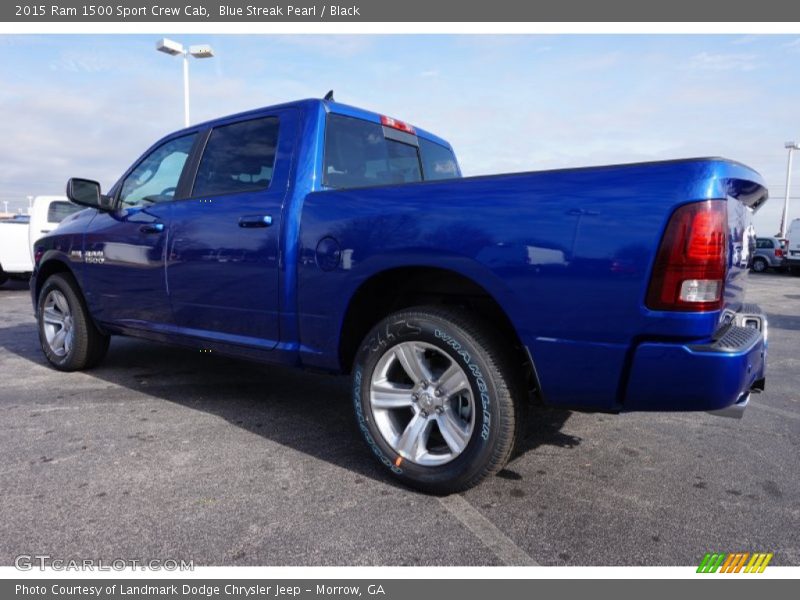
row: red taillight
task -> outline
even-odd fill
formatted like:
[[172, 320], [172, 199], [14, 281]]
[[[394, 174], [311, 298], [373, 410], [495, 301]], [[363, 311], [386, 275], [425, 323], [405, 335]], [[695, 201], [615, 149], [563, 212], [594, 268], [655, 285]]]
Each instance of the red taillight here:
[[411, 134], [415, 134], [415, 129], [409, 124], [399, 120], [386, 116], [381, 116], [381, 124], [384, 126], [399, 130]]
[[660, 245], [656, 259], [647, 297], [647, 307], [657, 310], [710, 311], [721, 309], [723, 302], [723, 289], [726, 271], [727, 245], [727, 208], [724, 199], [687, 204], [677, 209], [670, 219]]
[[783, 249], [781, 248], [776, 248], [774, 253], [775, 257], [779, 258], [783, 257]]

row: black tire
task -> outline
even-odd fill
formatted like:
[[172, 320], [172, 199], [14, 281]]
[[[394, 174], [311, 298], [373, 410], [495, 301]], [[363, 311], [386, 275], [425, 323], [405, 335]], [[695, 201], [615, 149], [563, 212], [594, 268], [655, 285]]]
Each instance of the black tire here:
[[[109, 336], [100, 332], [91, 320], [77, 283], [69, 273], [58, 273], [49, 277], [42, 286], [37, 305], [37, 319], [40, 344], [44, 354], [51, 365], [60, 371], [74, 371], [88, 369], [99, 364], [106, 355], [109, 345]], [[72, 319], [73, 340], [69, 351], [62, 355], [58, 355], [47, 341], [43, 314], [48, 297], [54, 290], [62, 293], [69, 307]]]
[[753, 261], [752, 266], [752, 270], [758, 273], [763, 273], [767, 271], [769, 266], [767, 262], [764, 258], [760, 257], [756, 257]]
[[1, 269], [0, 270], [0, 286], [1, 286], [7, 282], [9, 278], [7, 274]]
[[[503, 468], [511, 457], [522, 426], [521, 408], [524, 403], [525, 388], [523, 379], [517, 371], [509, 346], [489, 327], [468, 311], [436, 307], [415, 307], [392, 314], [374, 327], [364, 340], [357, 354], [353, 370], [353, 398], [358, 426], [367, 444], [379, 461], [395, 477], [410, 486], [433, 494], [451, 494], [470, 488]], [[473, 400], [474, 414], [472, 430], [464, 449], [447, 463], [433, 466], [418, 464], [404, 457], [389, 443], [376, 422], [370, 396], [372, 378], [381, 360], [392, 349], [405, 342], [419, 342], [434, 347], [433, 352], [443, 354], [450, 364], [457, 364], [466, 376]], [[422, 406], [420, 400], [411, 409], [418, 410]]]

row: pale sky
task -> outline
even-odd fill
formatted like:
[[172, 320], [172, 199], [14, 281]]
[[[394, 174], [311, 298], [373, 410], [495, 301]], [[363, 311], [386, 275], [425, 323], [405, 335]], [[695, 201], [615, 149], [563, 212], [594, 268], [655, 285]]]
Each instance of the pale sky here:
[[[441, 135], [453, 144], [465, 175], [472, 175], [712, 155], [735, 159], [756, 168], [766, 179], [772, 198], [755, 219], [760, 235], [776, 233], [785, 190], [786, 158], [783, 142], [800, 137], [800, 40], [797, 36], [659, 35], [516, 35], [494, 36], [418, 35], [375, 36], [165, 35], [186, 43], [210, 43], [218, 56], [208, 60], [191, 60], [192, 122], [270, 104], [323, 95], [332, 87], [339, 101], [397, 117]], [[11, 208], [24, 206], [26, 195], [62, 193], [68, 176], [98, 178], [106, 189], [154, 140], [183, 125], [181, 61], [155, 51], [158, 35], [46, 35], [0, 37], [0, 201], [9, 200]], [[800, 154], [797, 159], [791, 217], [800, 217]]]

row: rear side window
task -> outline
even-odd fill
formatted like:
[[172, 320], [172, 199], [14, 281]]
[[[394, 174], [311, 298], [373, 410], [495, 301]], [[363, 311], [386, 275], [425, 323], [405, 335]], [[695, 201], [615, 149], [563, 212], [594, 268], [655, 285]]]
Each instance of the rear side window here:
[[756, 242], [756, 247], [759, 249], [771, 249], [775, 246], [772, 240], [764, 238], [758, 238]]
[[227, 194], [267, 189], [271, 182], [275, 160], [279, 126], [279, 118], [267, 117], [232, 124], [214, 128], [206, 145], [198, 170], [192, 194], [194, 196]]
[[76, 212], [80, 211], [83, 207], [64, 201], [56, 201], [51, 203], [48, 208], [47, 221], [49, 223], [60, 223], [67, 217]]

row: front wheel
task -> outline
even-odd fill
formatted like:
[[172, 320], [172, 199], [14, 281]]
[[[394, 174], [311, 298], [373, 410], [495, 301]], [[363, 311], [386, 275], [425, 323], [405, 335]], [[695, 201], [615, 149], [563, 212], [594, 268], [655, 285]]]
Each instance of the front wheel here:
[[45, 355], [52, 366], [63, 371], [73, 371], [86, 369], [96, 365], [105, 357], [109, 344], [109, 336], [102, 333], [97, 329], [91, 319], [76, 282], [69, 274], [60, 273], [51, 276], [45, 281], [39, 296], [37, 315], [40, 344]]
[[510, 352], [495, 333], [473, 315], [465, 311], [432, 307], [419, 307], [398, 312], [381, 321], [366, 337], [358, 353], [353, 372], [353, 397], [358, 426], [368, 445], [379, 460], [393, 475], [407, 484], [427, 492], [441, 494], [454, 493], [471, 487], [504, 467], [512, 453], [520, 423], [517, 400], [521, 400], [520, 378], [511, 368]]
[[764, 258], [754, 258], [752, 265], [752, 270], [758, 273], [762, 273], [766, 272], [768, 268], [768, 264]]

